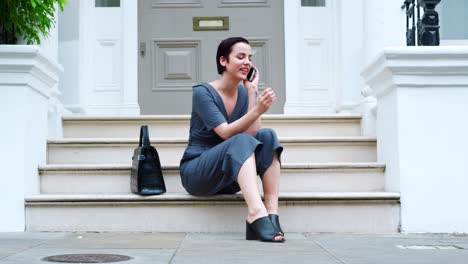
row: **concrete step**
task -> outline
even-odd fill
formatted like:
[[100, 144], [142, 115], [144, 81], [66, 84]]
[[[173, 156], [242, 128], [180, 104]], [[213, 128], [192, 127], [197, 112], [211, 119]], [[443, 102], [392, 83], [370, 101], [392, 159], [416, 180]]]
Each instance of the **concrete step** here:
[[[190, 118], [188, 115], [162, 116], [148, 116], [121, 117], [85, 116], [68, 116], [63, 118], [64, 134], [64, 138], [134, 138], [139, 136], [139, 129], [141, 125], [145, 124], [149, 125], [150, 135], [155, 138], [188, 138]], [[361, 115], [265, 115], [262, 119], [263, 126], [274, 128], [278, 135], [283, 138], [304, 137], [339, 136], [357, 136], [361, 135], [360, 125]]]
[[[114, 195], [106, 194], [48, 195], [26, 196], [26, 231], [137, 231], [160, 232], [245, 232], [245, 226], [246, 206], [241, 195], [222, 195], [207, 197], [196, 197], [185, 194], [165, 194], [158, 196], [143, 197], [131, 194], [118, 194]], [[324, 232], [347, 233], [395, 233], [399, 231], [399, 216], [400, 210], [398, 193], [379, 192], [339, 193], [280, 193], [280, 210], [282, 225], [285, 232]]]
[[[334, 162], [375, 162], [377, 157], [376, 152], [376, 139], [365, 137], [322, 137], [320, 138], [299, 138], [289, 139], [285, 138], [280, 140], [284, 147], [284, 151], [282, 157], [282, 162], [287, 163], [311, 163]], [[48, 141], [48, 145], [47, 164], [130, 164], [134, 149], [138, 144], [138, 139], [61, 139]], [[151, 143], [158, 151], [162, 164], [178, 164], [181, 158], [187, 144], [187, 139], [151, 139]]]
[[[282, 164], [280, 191], [285, 192], [365, 192], [383, 191], [384, 185], [384, 165], [379, 163], [335, 163], [333, 164]], [[39, 168], [40, 176], [41, 194], [115, 194], [130, 193], [130, 165], [48, 165]], [[186, 193], [180, 181], [179, 167], [175, 165], [163, 167], [163, 173], [168, 193]]]

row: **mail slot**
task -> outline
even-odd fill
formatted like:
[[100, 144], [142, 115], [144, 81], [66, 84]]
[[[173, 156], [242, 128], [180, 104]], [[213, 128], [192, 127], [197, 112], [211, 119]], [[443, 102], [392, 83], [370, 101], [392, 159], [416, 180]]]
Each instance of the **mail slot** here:
[[224, 16], [220, 17], [193, 17], [193, 30], [196, 31], [217, 30], [229, 30], [229, 17], [227, 16]]

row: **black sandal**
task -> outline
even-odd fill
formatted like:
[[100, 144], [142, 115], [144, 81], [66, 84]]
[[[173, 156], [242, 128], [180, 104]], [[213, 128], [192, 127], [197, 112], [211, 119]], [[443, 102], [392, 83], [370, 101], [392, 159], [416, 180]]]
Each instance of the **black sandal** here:
[[274, 227], [280, 234], [280, 235], [284, 237], [284, 232], [283, 232], [279, 222], [279, 215], [275, 214], [269, 214], [269, 217]]
[[278, 243], [284, 242], [284, 238], [280, 240], [275, 240], [275, 237], [282, 236], [276, 229], [273, 225], [271, 221], [270, 217], [266, 216], [257, 219], [251, 223], [246, 222], [246, 240], [260, 240], [266, 242], [280, 242]]

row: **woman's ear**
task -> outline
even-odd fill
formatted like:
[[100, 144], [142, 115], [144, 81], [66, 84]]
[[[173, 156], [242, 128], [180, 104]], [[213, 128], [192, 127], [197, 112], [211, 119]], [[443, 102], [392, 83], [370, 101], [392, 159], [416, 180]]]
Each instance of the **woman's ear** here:
[[225, 57], [224, 56], [220, 56], [219, 60], [221, 65], [225, 67], [227, 65], [227, 61]]

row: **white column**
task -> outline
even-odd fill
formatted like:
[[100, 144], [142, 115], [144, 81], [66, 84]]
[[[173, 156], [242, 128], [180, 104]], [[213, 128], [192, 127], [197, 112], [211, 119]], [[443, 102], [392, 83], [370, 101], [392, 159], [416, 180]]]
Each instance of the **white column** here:
[[0, 232], [11, 231], [24, 231], [25, 226], [24, 201], [25, 195], [39, 193], [39, 185], [38, 166], [44, 164], [46, 160], [46, 151], [49, 101], [52, 91], [58, 82], [61, 66], [50, 60], [41, 53], [39, 47], [27, 45], [0, 45], [0, 96], [3, 100], [0, 106], [0, 117], [3, 127], [0, 138], [0, 145], [2, 149], [0, 153], [0, 166], [2, 170], [0, 178], [3, 187], [0, 196], [0, 210], [3, 214], [0, 218]]
[[[55, 26], [52, 26], [47, 37], [41, 36], [41, 42], [40, 46], [42, 50], [42, 53], [48, 58], [53, 61], [58, 61], [58, 24], [57, 20], [58, 16], [58, 12], [56, 10], [55, 14], [56, 22]], [[55, 8], [59, 8], [58, 6]]]
[[364, 86], [364, 82], [360, 76], [360, 72], [364, 62], [363, 56], [365, 51], [363, 47], [364, 36], [364, 0], [342, 1], [338, 0], [338, 9], [339, 13], [337, 22], [339, 30], [336, 31], [339, 52], [338, 57], [338, 64], [337, 71], [333, 74], [337, 80], [336, 105], [336, 111], [342, 113], [354, 112], [354, 110], [359, 104], [362, 99], [361, 91]]
[[401, 226], [403, 232], [468, 233], [468, 212], [465, 205], [468, 200], [468, 157], [466, 153], [468, 148], [468, 118], [468, 47], [397, 47], [384, 49], [382, 55], [369, 64], [363, 73], [367, 83], [372, 89], [378, 100], [377, 121], [378, 161], [386, 163], [385, 189], [389, 191], [399, 191], [401, 195]]
[[81, 91], [81, 87], [83, 87], [83, 80], [84, 70], [81, 63], [84, 59], [83, 56], [83, 52], [80, 41], [84, 37], [80, 31], [80, 21], [83, 20], [92, 23], [83, 15], [83, 6], [90, 1], [69, 1], [67, 5], [65, 6], [64, 11], [59, 13], [58, 21], [59, 25], [58, 29], [59, 47], [59, 62], [65, 69], [59, 84], [59, 89], [61, 93], [60, 98], [63, 103], [68, 110], [75, 113], [82, 113], [84, 112], [82, 96], [80, 96]]
[[284, 114], [296, 114], [301, 112], [300, 103], [300, 61], [299, 53], [300, 45], [299, 47], [300, 33], [300, 0], [294, 0], [292, 1], [284, 1], [284, 26], [285, 30], [284, 34], [285, 40], [285, 81], [286, 85], [285, 89], [286, 99], [284, 110]]
[[[48, 139], [61, 138], [63, 131], [62, 122], [62, 115], [71, 113], [65, 109], [62, 103], [59, 99], [62, 93], [59, 89], [59, 83], [56, 83], [50, 92], [50, 96], [48, 104]], [[59, 59], [59, 31], [58, 29], [59, 25], [58, 16], [59, 8], [57, 4], [56, 5], [55, 20], [56, 22], [54, 26], [52, 26], [47, 37], [41, 37], [41, 42], [40, 46], [42, 54], [54, 63], [58, 63]]]
[[138, 1], [130, 0], [122, 0], [121, 4], [123, 13], [123, 37], [123, 70], [124, 76], [121, 97], [121, 115], [140, 115], [140, 110], [138, 102], [138, 55], [139, 57], [138, 48]]
[[[385, 47], [392, 46], [406, 46], [406, 15], [404, 11], [401, 7], [403, 1], [397, 0], [376, 1], [374, 0], [364, 0], [364, 41], [363, 45], [364, 65], [368, 65], [369, 62], [381, 54]], [[373, 136], [376, 132], [376, 122], [377, 102], [372, 90], [366, 86], [362, 86], [361, 94], [363, 97], [357, 110], [362, 114], [362, 134], [368, 136]]]
[[390, 46], [406, 46], [406, 14], [401, 8], [403, 1], [399, 0], [388, 0], [382, 1], [368, 0], [364, 0], [364, 39], [365, 61], [366, 65], [377, 56], [381, 53], [384, 48]]

